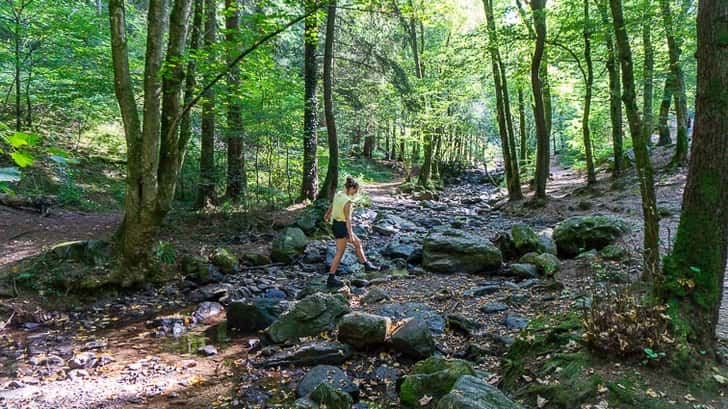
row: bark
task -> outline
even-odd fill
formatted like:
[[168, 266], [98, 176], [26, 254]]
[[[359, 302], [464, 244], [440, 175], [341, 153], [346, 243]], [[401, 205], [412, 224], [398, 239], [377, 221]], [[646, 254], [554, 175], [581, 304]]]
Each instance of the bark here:
[[[332, 199], [336, 192], [338, 185], [338, 169], [339, 153], [338, 140], [333, 102], [333, 79], [334, 75], [333, 70], [335, 35], [336, 14], [337, 8], [336, 0], [331, 0], [328, 6], [324, 55], [323, 80], [324, 96], [324, 107], [328, 142], [329, 156], [329, 160], [326, 177], [319, 193], [319, 197]], [[389, 147], [389, 133], [387, 133], [387, 147]]]
[[675, 105], [677, 121], [677, 141], [675, 154], [673, 158], [673, 163], [678, 164], [684, 163], [687, 159], [688, 147], [688, 135], [687, 131], [688, 123], [687, 100], [686, 96], [684, 76], [680, 60], [681, 52], [680, 44], [674, 33], [673, 19], [671, 10], [669, 0], [660, 0], [660, 6], [666, 33], [670, 66], [670, 72], [674, 81], [673, 94], [675, 101]]
[[[233, 65], [229, 72], [228, 77], [229, 102], [227, 108], [227, 178], [226, 197], [234, 201], [240, 200], [247, 184], [245, 171], [244, 150], [244, 140], [242, 110], [241, 103], [238, 95], [241, 87], [240, 69], [237, 65]], [[226, 11], [226, 41], [228, 45], [227, 59], [229, 66], [239, 51], [235, 44], [239, 42], [240, 26], [240, 11], [241, 5], [238, 0], [225, 0]]]
[[[317, 114], [318, 110], [317, 81], [318, 72], [316, 56], [318, 25], [318, 17], [315, 13], [304, 19], [304, 128], [303, 143], [304, 149], [302, 186], [299, 201], [315, 200], [318, 189], [318, 166], [317, 155], [318, 137], [317, 133], [318, 123]], [[318, 7], [318, 0], [305, 0], [306, 13]]]
[[679, 320], [676, 326], [687, 330], [688, 340], [698, 345], [700, 349], [711, 350], [715, 345], [715, 333], [724, 285], [724, 277], [728, 252], [728, 127], [728, 53], [725, 35], [728, 31], [728, 7], [723, 0], [701, 0], [698, 7], [696, 112], [694, 132], [686, 186], [684, 192], [681, 216], [674, 248], [665, 263], [666, 281], [660, 292]]
[[648, 280], [654, 280], [657, 284], [660, 280], [659, 273], [659, 219], [657, 213], [653, 172], [647, 147], [647, 142], [644, 128], [640, 116], [636, 101], [632, 54], [624, 19], [621, 0], [609, 0], [614, 24], [615, 34], [622, 74], [623, 93], [622, 98], [627, 114], [628, 122], [633, 141], [637, 170], [640, 182], [644, 225], [644, 270], [643, 279]]
[[[193, 56], [199, 50], [201, 45], [203, 22], [204, 0], [194, 0], [194, 15], [190, 40], [190, 52]], [[184, 161], [185, 153], [185, 148], [192, 135], [192, 123], [190, 110], [185, 110], [180, 119], [180, 135], [177, 150], [180, 170]], [[191, 58], [187, 66], [187, 70], [185, 82], [184, 106], [189, 106], [193, 100], [197, 83], [196, 79], [197, 65], [195, 58]]]
[[498, 125], [509, 196], [509, 200], [515, 201], [523, 199], [520, 183], [515, 146], [515, 141], [513, 135], [513, 127], [511, 121], [509, 127], [510, 113], [510, 109], [508, 108], [507, 91], [504, 75], [505, 71], [502, 67], [499, 49], [493, 9], [491, 0], [484, 0], [484, 6], [487, 23], [489, 50], [491, 61], [494, 85], [496, 93], [496, 108]]
[[591, 55], [591, 24], [589, 14], [589, 0], [583, 0], [584, 10], [584, 57], [586, 66], [585, 91], [582, 125], [582, 129], [585, 151], [587, 170], [587, 183], [591, 185], [597, 182], [594, 166], [592, 146], [590, 132], [590, 114], [592, 94], [592, 87], [594, 79], [592, 58]]
[[[198, 194], [195, 206], [197, 208], [202, 208], [209, 202], [213, 200], [215, 192], [215, 173], [214, 150], [216, 118], [215, 109], [215, 104], [216, 94], [214, 88], [211, 87], [204, 92], [204, 98], [202, 106], [201, 133], [200, 170], [200, 179], [198, 187]], [[216, 0], [205, 0], [205, 22], [204, 45], [207, 49], [208, 55], [207, 63], [211, 66], [215, 65], [216, 57], [213, 48], [216, 42], [217, 26], [217, 4]], [[205, 81], [212, 80], [208, 76]]]
[[14, 54], [15, 62], [15, 97], [16, 131], [22, 131], [22, 119], [21, 96], [21, 61], [20, 54], [21, 36], [20, 32], [21, 24], [21, 17], [22, 9], [14, 10], [15, 15], [14, 40], [15, 50]]
[[519, 121], [520, 150], [520, 159], [522, 163], [525, 163], [527, 156], [527, 137], [526, 128], [525, 107], [524, 103], [523, 90], [519, 85], [518, 90], [518, 99]]
[[673, 93], [674, 81], [672, 81], [672, 74], [668, 74], [667, 78], [666, 78], [659, 112], [658, 123], [659, 139], [657, 145], [662, 146], [670, 145], [672, 141], [670, 133], [670, 129], [668, 124], [670, 107], [671, 105]]
[[536, 181], [536, 198], [542, 199], [546, 199], [546, 185], [549, 174], [549, 161], [550, 157], [549, 146], [549, 131], [546, 118], [543, 93], [543, 83], [540, 74], [545, 45], [546, 31], [546, 9], [545, 11], [546, 0], [532, 0], [530, 4], [533, 11], [533, 23], [536, 34], [536, 45], [532, 61], [531, 70], [531, 80], [534, 99], [534, 114], [536, 126], [537, 146], [536, 171], [535, 179]]
[[644, 53], [643, 74], [643, 121], [644, 133], [647, 143], [651, 144], [651, 137], [654, 129], [653, 112], [653, 92], [654, 62], [654, 54], [653, 47], [651, 43], [652, 19], [651, 0], [644, 0], [645, 4], [643, 5], [644, 15], [642, 26], [642, 32]]
[[[613, 176], [617, 177], [623, 172], [624, 168], [623, 135], [622, 125], [621, 88], [620, 71], [616, 56], [616, 52], [613, 39], [613, 33], [610, 28], [605, 35], [605, 41], [607, 48], [607, 67], [609, 82], [610, 119], [612, 136], [614, 164], [613, 172]], [[603, 0], [595, 0], [600, 13], [602, 22], [605, 27], [610, 27], [609, 13], [607, 3]]]

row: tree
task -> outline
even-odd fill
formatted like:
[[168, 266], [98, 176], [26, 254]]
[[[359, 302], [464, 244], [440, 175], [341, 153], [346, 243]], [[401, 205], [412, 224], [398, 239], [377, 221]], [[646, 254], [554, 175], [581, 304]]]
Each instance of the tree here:
[[338, 161], [339, 151], [336, 124], [333, 103], [333, 67], [334, 55], [335, 33], [336, 13], [337, 5], [335, 0], [331, 0], [328, 7], [324, 56], [323, 80], [325, 116], [328, 140], [329, 156], [329, 160], [326, 177], [318, 197], [327, 198], [333, 198], [337, 188], [338, 182]]
[[520, 145], [520, 153], [519, 157], [521, 162], [525, 163], [528, 154], [527, 149], [527, 136], [526, 127], [525, 106], [524, 101], [523, 90], [521, 86], [519, 85], [517, 90], [518, 94], [519, 127]]
[[21, 51], [23, 40], [21, 29], [25, 23], [24, 13], [34, 0], [18, 0], [17, 5], [15, 0], [8, 0], [12, 15], [13, 23], [14, 62], [15, 78], [14, 76], [15, 94], [15, 111], [16, 131], [22, 131], [22, 98], [21, 90], [22, 86], [21, 75]]
[[647, 143], [651, 143], [651, 136], [653, 132], [653, 101], [654, 53], [651, 39], [652, 23], [652, 8], [651, 0], [644, 0], [643, 9], [642, 34], [644, 54], [643, 71], [643, 125], [644, 129], [643, 133]]
[[593, 154], [590, 131], [590, 117], [592, 93], [592, 88], [594, 80], [592, 57], [591, 56], [591, 22], [589, 16], [589, 0], [583, 0], [584, 16], [584, 27], [583, 31], [584, 43], [584, 58], [586, 66], [585, 85], [585, 91], [582, 126], [587, 168], [587, 180], [588, 184], [593, 184], [597, 181], [594, 167]]
[[636, 102], [635, 85], [632, 54], [623, 13], [621, 0], [609, 0], [614, 24], [615, 35], [621, 68], [623, 92], [622, 97], [627, 115], [630, 131], [633, 141], [637, 170], [640, 182], [644, 225], [644, 244], [643, 248], [644, 266], [644, 272], [643, 276], [644, 280], [660, 279], [654, 276], [659, 273], [659, 220], [657, 212], [653, 173], [647, 146], [647, 139]]
[[536, 173], [535, 177], [536, 185], [536, 198], [541, 199], [546, 199], [546, 187], [547, 181], [550, 171], [549, 163], [550, 159], [549, 134], [544, 103], [543, 88], [543, 82], [540, 73], [546, 38], [546, 0], [531, 0], [530, 5], [533, 12], [533, 24], [536, 35], [536, 44], [532, 60], [531, 69], [531, 78], [532, 90], [534, 97], [534, 115], [536, 126], [537, 147], [536, 162]]
[[[247, 187], [247, 181], [245, 167], [244, 142], [242, 109], [239, 97], [241, 84], [240, 69], [237, 65], [232, 65], [228, 75], [228, 100], [227, 108], [227, 181], [226, 196], [232, 200], [238, 200]], [[238, 0], [225, 0], [226, 15], [226, 25], [227, 59], [229, 66], [239, 51], [235, 45], [240, 41], [240, 5]]]
[[[166, 2], [162, 0], [150, 0], [147, 19], [148, 27], [143, 89], [143, 121], [138, 112], [129, 64], [125, 19], [125, 2], [121, 0], [110, 0], [109, 5], [112, 45], [112, 56], [115, 79], [115, 90], [123, 120], [127, 147], [127, 175], [124, 218], [116, 234], [117, 244], [122, 256], [124, 269], [120, 270], [122, 286], [144, 281], [150, 261], [150, 245], [156, 237], [162, 220], [169, 208], [174, 192], [174, 186], [185, 147], [179, 145], [179, 137], [174, 126], [181, 109], [179, 102], [184, 75], [181, 64], [177, 64], [184, 54], [191, 6], [191, 0], [176, 0], [172, 7], [168, 37], [166, 64], [173, 68], [162, 84], [163, 40], [167, 31]], [[165, 103], [160, 107], [162, 94]]]
[[[304, 21], [304, 102], [303, 157], [303, 173], [301, 193], [299, 200], [315, 200], [318, 188], [318, 162], [317, 158], [318, 136], [318, 121], [317, 116], [318, 108], [317, 85], [318, 72], [316, 54], [318, 39], [318, 16], [313, 12]], [[318, 0], [304, 0], [304, 7], [307, 14], [318, 8]]]
[[697, 90], [695, 128], [681, 215], [676, 239], [673, 250], [665, 262], [666, 279], [660, 292], [670, 307], [674, 316], [680, 317], [678, 328], [684, 330], [689, 340], [704, 348], [712, 348], [715, 343], [715, 333], [722, 296], [725, 271], [728, 254], [728, 140], [728, 55], [724, 34], [728, 32], [728, 19], [715, 17], [725, 15], [725, 2], [720, 0], [700, 0], [698, 10]]
[[674, 86], [671, 72], [665, 80], [664, 88], [658, 116], [658, 127], [659, 137], [657, 145], [662, 146], [668, 145], [672, 143], [668, 121], [669, 114]]
[[[214, 199], [215, 191], [215, 167], [214, 156], [216, 119], [215, 106], [215, 89], [211, 87], [205, 91], [202, 107], [201, 141], [200, 162], [200, 177], [196, 207], [201, 208]], [[214, 48], [216, 42], [217, 26], [217, 0], [205, 0], [205, 21], [204, 44], [208, 54], [207, 62], [209, 66], [214, 66], [216, 61], [216, 54]], [[212, 78], [210, 74], [205, 80], [209, 82]]]

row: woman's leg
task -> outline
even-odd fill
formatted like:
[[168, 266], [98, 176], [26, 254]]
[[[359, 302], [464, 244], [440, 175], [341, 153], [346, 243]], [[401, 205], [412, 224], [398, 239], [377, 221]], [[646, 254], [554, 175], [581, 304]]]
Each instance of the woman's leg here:
[[343, 238], [344, 239], [336, 239], [336, 250], [335, 255], [332, 261], [329, 272], [331, 274], [335, 274], [337, 270], [341, 260], [346, 250], [347, 239]]
[[362, 264], [366, 264], [368, 260], [367, 259], [364, 253], [362, 243], [358, 236], [354, 235], [352, 238], [351, 242], [355, 248], [356, 254], [359, 260]]

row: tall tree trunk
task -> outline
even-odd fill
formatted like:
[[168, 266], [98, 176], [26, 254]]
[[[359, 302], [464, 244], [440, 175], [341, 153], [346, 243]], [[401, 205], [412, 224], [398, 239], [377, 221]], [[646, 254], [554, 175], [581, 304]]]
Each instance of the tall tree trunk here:
[[665, 263], [666, 279], [661, 293], [676, 316], [680, 318], [679, 327], [689, 329], [688, 338], [702, 349], [711, 350], [715, 344], [715, 333], [724, 286], [724, 278], [728, 252], [728, 159], [728, 106], [726, 94], [728, 87], [728, 49], [724, 35], [728, 32], [728, 9], [724, 0], [700, 0], [698, 8], [696, 114], [694, 132], [686, 186], [684, 192], [681, 216], [674, 248]]
[[626, 109], [629, 126], [633, 141], [637, 171], [639, 176], [641, 193], [644, 224], [644, 279], [659, 282], [659, 219], [657, 213], [653, 173], [647, 146], [647, 142], [636, 101], [632, 54], [624, 19], [621, 0], [609, 0], [613, 18], [616, 40], [622, 72], [623, 94], [622, 98]]
[[659, 139], [657, 145], [660, 146], [665, 146], [671, 144], [672, 142], [669, 125], [668, 124], [670, 107], [672, 102], [674, 82], [672, 79], [672, 74], [668, 74], [665, 83], [659, 112], [658, 123]]
[[496, 93], [497, 118], [507, 182], [509, 197], [509, 201], [521, 200], [523, 197], [521, 189], [517, 161], [517, 156], [514, 143], [512, 120], [509, 127], [510, 115], [510, 110], [508, 107], [506, 83], [504, 77], [505, 71], [502, 67], [498, 44], [494, 13], [491, 0], [484, 0], [484, 6], [487, 23], [489, 50], [491, 61], [494, 85]]
[[[304, 149], [302, 186], [300, 197], [300, 201], [315, 200], [318, 189], [318, 162], [317, 157], [318, 137], [317, 133], [318, 123], [317, 115], [318, 111], [317, 83], [318, 73], [316, 55], [318, 27], [318, 16], [314, 13], [305, 19], [304, 26], [304, 125], [303, 145]], [[318, 6], [318, 0], [304, 0], [306, 14]]]
[[520, 160], [522, 164], [526, 162], [527, 156], [527, 138], [526, 127], [525, 106], [524, 102], [523, 91], [519, 84], [518, 91], [518, 99], [519, 121], [520, 150]]
[[[190, 44], [190, 52], [193, 56], [199, 50], [201, 46], [203, 22], [204, 0], [194, 0], [194, 15], [191, 29]], [[192, 125], [191, 110], [186, 110], [183, 114], [180, 120], [180, 128], [179, 145], [177, 148], [179, 155], [179, 166], [181, 168], [185, 155], [185, 148], [192, 135]], [[196, 83], [197, 62], [195, 58], [190, 58], [187, 67], [187, 71], [185, 81], [184, 102], [184, 106], [188, 106], [192, 102], [195, 92]]]
[[[245, 170], [244, 151], [244, 132], [242, 124], [242, 109], [239, 97], [241, 82], [239, 66], [233, 65], [228, 74], [228, 101], [227, 108], [227, 179], [226, 196], [232, 200], [239, 200], [246, 188], [247, 183]], [[228, 48], [227, 53], [228, 64], [230, 65], [238, 53], [238, 47], [234, 46], [239, 43], [240, 25], [240, 11], [241, 5], [238, 0], [225, 0], [226, 14], [226, 40]]]
[[536, 179], [536, 198], [542, 199], [546, 199], [546, 185], [550, 170], [549, 132], [544, 104], [543, 89], [543, 83], [540, 75], [541, 71], [542, 58], [544, 53], [546, 34], [546, 9], [545, 11], [546, 0], [532, 0], [530, 3], [533, 13], [533, 24], [536, 35], [536, 45], [531, 66], [531, 77], [532, 89], [534, 97], [534, 116], [536, 124], [537, 147], [536, 170], [535, 181]]
[[15, 59], [15, 97], [16, 131], [22, 131], [22, 119], [21, 96], [21, 58], [20, 54], [21, 40], [21, 36], [20, 32], [21, 26], [21, 17], [22, 9], [20, 10], [14, 10], [15, 16], [14, 39], [15, 51], [14, 55]]
[[677, 121], [677, 141], [675, 154], [673, 158], [673, 163], [678, 164], [682, 164], [687, 160], [688, 146], [687, 120], [688, 122], [687, 102], [684, 76], [680, 60], [681, 54], [680, 44], [674, 33], [673, 19], [671, 10], [669, 0], [660, 0], [661, 12], [666, 31], [666, 36], [669, 54], [670, 70], [674, 83], [673, 91]]
[[613, 40], [613, 32], [610, 28], [609, 12], [606, 0], [595, 0], [600, 13], [603, 25], [608, 28], [605, 34], [605, 40], [608, 54], [607, 59], [607, 66], [609, 82], [609, 93], [610, 119], [612, 135], [614, 165], [613, 172], [613, 176], [617, 177], [624, 171], [624, 164], [622, 118], [621, 93], [620, 69], [617, 61], [615, 48]]
[[651, 144], [651, 137], [654, 129], [653, 112], [653, 100], [654, 54], [653, 47], [651, 43], [651, 32], [654, 28], [652, 26], [652, 8], [651, 0], [644, 0], [643, 10], [644, 14], [642, 24], [642, 32], [644, 53], [643, 74], [643, 125], [644, 129], [643, 133], [647, 143]]
[[587, 170], [587, 183], [591, 185], [597, 182], [594, 166], [593, 153], [590, 132], [590, 114], [592, 94], [592, 87], [594, 79], [592, 58], [591, 55], [591, 23], [589, 15], [589, 0], [583, 0], [584, 10], [584, 56], [586, 67], [584, 107], [582, 123], [582, 129], [585, 151]]
[[[201, 208], [214, 199], [215, 189], [215, 174], [214, 151], [216, 117], [215, 110], [215, 102], [216, 96], [214, 88], [210, 88], [205, 92], [202, 108], [200, 166], [200, 180], [198, 188], [198, 196], [196, 202], [196, 207]], [[210, 66], [214, 65], [216, 58], [214, 47], [216, 42], [217, 26], [216, 15], [217, 17], [217, 4], [216, 0], [205, 0], [205, 12], [206, 18], [205, 23], [204, 44], [208, 54], [208, 63]], [[206, 80], [211, 80], [211, 73]]]
[[[339, 152], [337, 132], [336, 125], [333, 102], [333, 70], [336, 14], [337, 8], [336, 0], [331, 0], [328, 7], [324, 56], [323, 78], [324, 98], [324, 107], [328, 141], [329, 155], [329, 160], [326, 177], [318, 197], [332, 199], [335, 194], [338, 184], [338, 174]], [[387, 138], [387, 148], [389, 145], [389, 132]]]

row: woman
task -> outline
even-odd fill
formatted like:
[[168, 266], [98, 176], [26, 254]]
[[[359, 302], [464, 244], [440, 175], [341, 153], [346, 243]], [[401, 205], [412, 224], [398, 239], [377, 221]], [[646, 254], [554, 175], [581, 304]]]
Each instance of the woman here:
[[325, 215], [325, 220], [330, 223], [333, 218], [332, 229], [336, 242], [336, 252], [330, 267], [327, 284], [329, 287], [338, 288], [343, 286], [342, 282], [336, 278], [336, 274], [338, 267], [347, 247], [347, 243], [353, 244], [359, 261], [364, 264], [366, 272], [380, 269], [367, 260], [363, 250], [361, 240], [353, 233], [352, 226], [353, 199], [359, 190], [359, 184], [352, 176], [347, 176], [345, 184], [345, 190], [336, 193]]

